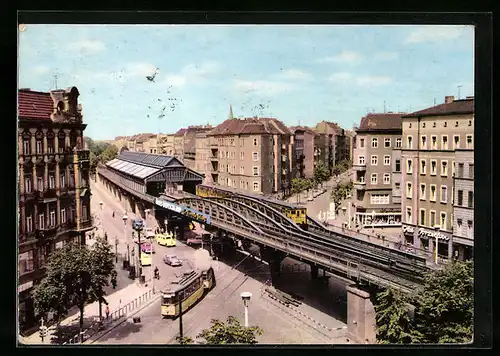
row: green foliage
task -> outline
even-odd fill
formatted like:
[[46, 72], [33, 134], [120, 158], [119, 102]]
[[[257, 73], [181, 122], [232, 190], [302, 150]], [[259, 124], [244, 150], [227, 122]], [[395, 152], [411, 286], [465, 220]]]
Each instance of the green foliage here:
[[112, 145], [106, 142], [95, 141], [88, 137], [84, 137], [84, 139], [87, 144], [88, 149], [97, 156], [101, 155], [108, 147], [112, 146]]
[[66, 315], [69, 308], [76, 304], [80, 310], [80, 327], [83, 327], [83, 315], [85, 303], [91, 303], [102, 298], [103, 294], [102, 287], [107, 284], [113, 268], [113, 254], [108, 243], [98, 238], [92, 249], [76, 244], [69, 244], [53, 252], [48, 259], [46, 265], [46, 275], [33, 291], [34, 304], [37, 315], [44, 315], [53, 310], [58, 318]]
[[208, 329], [204, 329], [197, 337], [205, 340], [203, 344], [256, 344], [257, 342], [256, 337], [262, 335], [263, 331], [260, 327], [254, 326], [247, 328], [241, 325], [235, 317], [229, 316], [225, 322], [215, 319], [211, 321], [212, 326]]
[[[473, 261], [462, 262], [456, 261], [441, 270], [430, 272], [425, 278], [422, 288], [415, 291], [411, 295], [404, 296], [393, 291], [387, 291], [378, 295], [374, 304], [377, 323], [377, 339], [379, 343], [468, 343], [472, 341], [473, 331]], [[407, 314], [407, 302], [415, 306], [414, 319], [410, 319]]]
[[117, 157], [118, 155], [118, 149], [117, 147], [113, 145], [109, 145], [100, 155], [100, 162], [105, 163]]
[[329, 179], [329, 172], [328, 170], [323, 163], [324, 162], [318, 162], [314, 170], [314, 183], [319, 184]]
[[353, 182], [351, 181], [347, 183], [340, 183], [338, 184], [332, 189], [331, 194], [331, 198], [335, 205], [335, 210], [337, 213], [343, 200], [345, 200], [350, 192], [352, 191], [353, 187]]
[[336, 165], [335, 165], [332, 171], [332, 174], [337, 176], [347, 171], [351, 166], [351, 162], [345, 159], [341, 161]]
[[192, 344], [194, 343], [194, 340], [192, 338], [188, 337], [183, 337], [177, 336], [176, 339], [179, 343], [179, 344], [183, 345]]

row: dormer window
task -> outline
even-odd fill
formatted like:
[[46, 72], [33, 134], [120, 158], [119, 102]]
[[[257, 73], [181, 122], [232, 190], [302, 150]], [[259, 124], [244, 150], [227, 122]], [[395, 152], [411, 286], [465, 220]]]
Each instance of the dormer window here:
[[57, 105], [57, 113], [60, 114], [63, 112], [65, 107], [64, 102], [60, 101], [59, 101]]

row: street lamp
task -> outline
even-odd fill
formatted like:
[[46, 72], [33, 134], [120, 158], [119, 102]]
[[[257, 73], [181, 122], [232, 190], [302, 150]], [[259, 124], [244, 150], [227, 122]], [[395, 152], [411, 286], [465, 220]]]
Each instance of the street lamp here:
[[[122, 218], [124, 223], [124, 241], [128, 241], [127, 240], [126, 230], [128, 217], [126, 212], [125, 214]], [[128, 259], [128, 263], [130, 264], [130, 256], [128, 243], [127, 242]]]
[[104, 203], [103, 201], [102, 201], [99, 202], [100, 207], [101, 211]]
[[245, 327], [248, 328], [248, 308], [249, 302], [252, 296], [252, 293], [248, 292], [242, 292], [241, 295], [241, 297], [243, 301], [245, 309]]
[[435, 263], [437, 266], [438, 262], [438, 231], [440, 230], [440, 226], [439, 225], [435, 225], [434, 228], [436, 233], [435, 234]]
[[[151, 269], [150, 267], [151, 273], [151, 278], [153, 293], [155, 292], [154, 269], [153, 249], [153, 235], [150, 235], [149, 237], [151, 248]], [[148, 216], [151, 211], [150, 209], [146, 209], [144, 210], [145, 214], [145, 221], [144, 226], [146, 229], [147, 225]]]
[[117, 247], [119, 243], [118, 238], [115, 238], [115, 262], [118, 263], [118, 260]]

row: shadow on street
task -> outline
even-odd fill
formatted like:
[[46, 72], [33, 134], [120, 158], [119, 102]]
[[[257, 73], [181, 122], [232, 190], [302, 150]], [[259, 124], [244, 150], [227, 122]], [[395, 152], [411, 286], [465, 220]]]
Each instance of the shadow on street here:
[[130, 318], [122, 324], [118, 328], [114, 328], [113, 330], [99, 338], [99, 343], [105, 343], [106, 341], [111, 339], [118, 340], [124, 339], [132, 334], [140, 332], [142, 328], [142, 321], [139, 323], [134, 323]]

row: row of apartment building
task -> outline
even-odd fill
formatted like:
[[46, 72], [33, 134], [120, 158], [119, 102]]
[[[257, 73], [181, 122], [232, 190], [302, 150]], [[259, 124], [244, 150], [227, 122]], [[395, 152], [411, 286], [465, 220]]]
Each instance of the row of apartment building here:
[[130, 137], [117, 137], [112, 143], [120, 148], [125, 146], [129, 150], [133, 151], [164, 154], [181, 159], [187, 167], [205, 175], [205, 183], [221, 185], [263, 194], [271, 194], [289, 190], [291, 179], [295, 177], [313, 178], [315, 166], [320, 163], [332, 170], [334, 166], [343, 160], [352, 160], [352, 147], [354, 132], [343, 129], [335, 123], [322, 121], [313, 128], [302, 126], [287, 127], [283, 122], [274, 118], [247, 118], [243, 119], [233, 118], [231, 107], [227, 120], [216, 126], [191, 126], [181, 129], [173, 134], [141, 134]]
[[44, 275], [46, 261], [51, 252], [71, 242], [85, 244], [85, 233], [93, 228], [91, 214], [89, 176], [89, 152], [85, 146], [83, 135], [86, 126], [83, 122], [82, 109], [78, 102], [79, 91], [74, 87], [66, 90], [54, 90], [50, 92], [39, 92], [28, 89], [20, 89], [18, 95], [18, 228], [19, 323], [22, 331], [36, 325], [32, 295], [33, 287], [39, 283]]
[[474, 97], [459, 100], [455, 100], [453, 96], [447, 96], [444, 103], [412, 113], [397, 113], [369, 114], [362, 119], [356, 133], [353, 167], [355, 171], [355, 221], [358, 226], [375, 228], [397, 226], [402, 228], [402, 242], [435, 252], [437, 242], [438, 254], [445, 258], [467, 259], [472, 257], [474, 231]]

